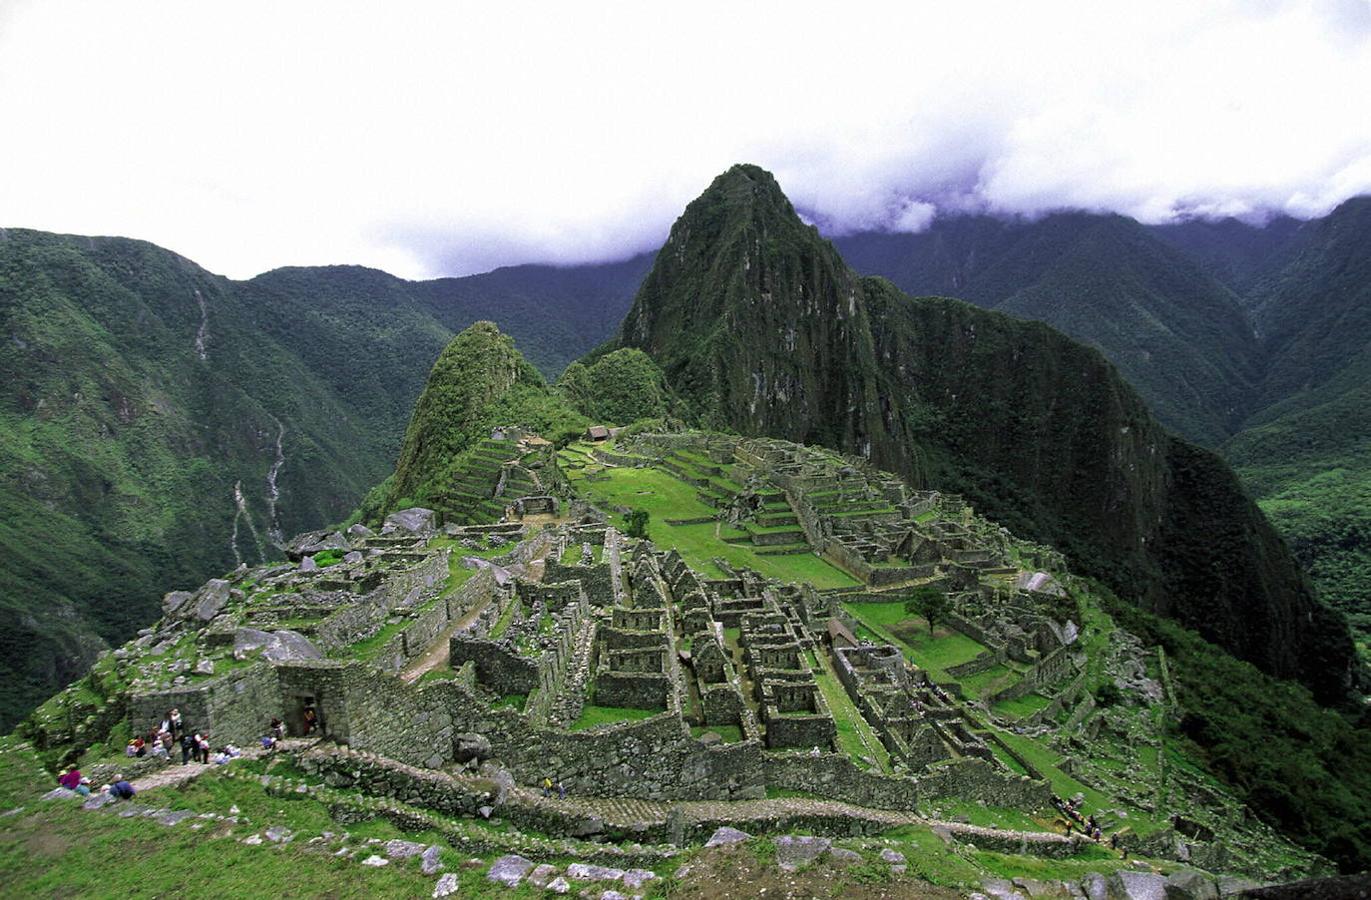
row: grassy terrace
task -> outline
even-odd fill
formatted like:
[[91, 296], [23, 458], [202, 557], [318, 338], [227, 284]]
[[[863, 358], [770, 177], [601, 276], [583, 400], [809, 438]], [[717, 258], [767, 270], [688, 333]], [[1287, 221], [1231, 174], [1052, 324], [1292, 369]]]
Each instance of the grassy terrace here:
[[940, 626], [930, 636], [923, 619], [911, 616], [905, 612], [901, 603], [859, 602], [844, 603], [844, 607], [877, 639], [894, 644], [902, 650], [907, 659], [929, 672], [939, 681], [963, 681], [947, 674], [946, 669], [972, 660], [988, 648], [963, 634]]
[[656, 715], [663, 711], [591, 705], [587, 704], [582, 709], [580, 716], [570, 726], [569, 731], [579, 731], [621, 722], [642, 720]]
[[862, 768], [871, 768], [865, 759], [870, 758], [875, 760], [880, 771], [886, 773], [890, 771], [890, 755], [870, 725], [864, 718], [837, 678], [828, 659], [811, 651], [807, 655], [816, 681], [834, 719], [838, 748]]
[[1022, 718], [1030, 716], [1045, 708], [1051, 703], [1050, 699], [1040, 694], [1032, 693], [1019, 698], [999, 702], [993, 705], [994, 712], [1014, 718]]
[[[788, 582], [809, 582], [817, 588], [856, 587], [859, 581], [814, 554], [761, 556], [751, 544], [728, 544], [724, 537], [745, 537], [747, 532], [721, 528], [718, 523], [674, 526], [665, 521], [716, 516], [717, 510], [698, 500], [696, 488], [659, 469], [647, 468], [607, 467], [597, 473], [606, 480], [587, 480], [584, 470], [568, 467], [565, 474], [578, 491], [608, 511], [615, 507], [641, 508], [650, 514], [648, 535], [660, 548], [676, 548], [688, 563], [707, 577], [723, 577], [724, 573], [712, 562], [715, 557], [723, 558], [731, 565], [750, 567], [765, 576]], [[614, 512], [610, 522], [620, 529], [627, 527], [623, 516]]]
[[709, 726], [691, 726], [692, 737], [699, 738], [708, 733], [712, 732], [720, 735], [724, 743], [737, 743], [743, 741], [743, 733], [740, 727], [736, 725], [713, 725]]
[[[581, 543], [571, 542], [563, 552], [560, 559], [562, 565], [576, 565], [581, 563], [582, 549]], [[603, 545], [591, 545], [593, 563], [601, 563], [603, 556]]]

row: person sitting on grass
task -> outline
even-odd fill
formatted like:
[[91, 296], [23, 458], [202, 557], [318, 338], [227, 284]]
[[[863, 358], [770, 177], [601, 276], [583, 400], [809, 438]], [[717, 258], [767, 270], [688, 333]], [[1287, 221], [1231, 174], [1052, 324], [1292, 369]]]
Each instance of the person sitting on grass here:
[[88, 779], [84, 779], [79, 770], [74, 765], [58, 778], [60, 786], [68, 790], [80, 793], [84, 796], [89, 795], [90, 791], [88, 787], [82, 790], [85, 784], [88, 784]]
[[114, 780], [111, 784], [107, 786], [107, 791], [117, 799], [126, 800], [130, 800], [135, 796], [136, 792], [133, 786], [121, 775], [116, 775]]

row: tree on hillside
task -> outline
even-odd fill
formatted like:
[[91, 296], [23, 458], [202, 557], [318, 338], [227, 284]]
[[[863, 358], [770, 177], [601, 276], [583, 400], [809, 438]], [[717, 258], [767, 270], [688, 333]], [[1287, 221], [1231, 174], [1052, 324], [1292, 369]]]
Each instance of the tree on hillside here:
[[950, 610], [951, 604], [946, 593], [934, 587], [924, 585], [914, 590], [906, 600], [904, 607], [906, 612], [923, 617], [928, 621], [930, 635], [933, 633], [936, 621], [942, 619]]
[[631, 510], [626, 517], [626, 535], [633, 538], [647, 538], [647, 526], [651, 515], [645, 510]]

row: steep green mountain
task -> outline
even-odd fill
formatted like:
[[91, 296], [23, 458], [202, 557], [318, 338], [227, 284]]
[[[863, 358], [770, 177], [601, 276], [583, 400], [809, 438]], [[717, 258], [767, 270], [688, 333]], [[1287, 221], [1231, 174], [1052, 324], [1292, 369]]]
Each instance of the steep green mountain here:
[[477, 322], [454, 338], [436, 360], [409, 422], [393, 477], [368, 504], [381, 513], [418, 504], [446, 513], [453, 508], [453, 492], [471, 452], [497, 426], [508, 425], [527, 428], [555, 441], [562, 441], [584, 430], [588, 422], [567, 407], [563, 399], [547, 385], [540, 374], [515, 348], [514, 341], [490, 322]]
[[627, 424], [641, 419], [661, 417], [667, 413], [670, 404], [669, 391], [664, 384], [662, 372], [652, 360], [640, 350], [624, 348], [606, 354], [586, 363], [578, 361], [568, 366], [558, 383], [558, 388], [572, 406], [591, 419], [618, 424]]
[[425, 372], [455, 332], [482, 318], [503, 323], [529, 347], [534, 362], [550, 375], [606, 337], [624, 311], [650, 256], [582, 271], [530, 265], [467, 278], [412, 283], [359, 267], [284, 268], [245, 282], [231, 282], [152, 244], [123, 239], [73, 237], [10, 228], [0, 232], [0, 328], [7, 350], [0, 358], [0, 545], [7, 561], [0, 568], [0, 729], [85, 669], [103, 645], [120, 642], [156, 617], [163, 591], [197, 585], [213, 573], [272, 555], [279, 537], [341, 519], [391, 468]]
[[1217, 220], [1194, 219], [1171, 224], [1149, 226], [1147, 231], [1180, 250], [1201, 266], [1212, 276], [1233, 290], [1245, 306], [1249, 290], [1264, 277], [1286, 263], [1289, 250], [1304, 223], [1289, 216], [1275, 216], [1260, 227], [1232, 218]]
[[1353, 198], [1326, 217], [1305, 223], [1283, 216], [1256, 227], [1233, 219], [1144, 227], [1116, 216], [1062, 215], [1027, 224], [974, 216], [942, 218], [920, 235], [860, 234], [837, 239], [845, 257], [856, 270], [885, 275], [909, 292], [949, 294], [1019, 316], [1045, 321], [1102, 349], [1164, 422], [1194, 440], [1218, 447], [1291, 545], [1324, 601], [1349, 614], [1366, 653], [1371, 651], [1371, 523], [1364, 512], [1371, 479], [1366, 400], [1371, 388], [1368, 247], [1371, 243], [1371, 198]]
[[1144, 607], [1176, 618], [1268, 672], [1304, 681], [1325, 701], [1341, 700], [1350, 683], [1354, 655], [1343, 620], [1316, 602], [1290, 552], [1218, 457], [1173, 437], [1152, 418], [1142, 401], [1101, 354], [1046, 327], [939, 298], [911, 299], [880, 278], [859, 278], [813, 228], [803, 225], [771, 175], [753, 166], [737, 166], [718, 178], [679, 218], [625, 319], [616, 345], [642, 348], [662, 366], [669, 384], [707, 425], [846, 449], [923, 484], [962, 492], [988, 517], [1068, 552], [1076, 564]]
[[887, 277], [909, 294], [955, 296], [987, 308], [1042, 321], [1101, 350], [1143, 396], [1162, 423], [1192, 439], [1214, 446], [1232, 434], [1245, 412], [1245, 402], [1259, 373], [1257, 345], [1237, 297], [1181, 252], [1156, 237], [1138, 223], [1122, 216], [1061, 213], [1036, 222], [1007, 222], [986, 217], [955, 217], [936, 221], [926, 233], [896, 235], [855, 234], [834, 241], [848, 263], [859, 272]]
[[1223, 450], [1311, 572], [1323, 597], [1349, 614], [1365, 653], [1371, 641], [1371, 444], [1371, 253], [1371, 197], [1351, 199], [1325, 218], [1306, 224], [1291, 244], [1286, 264], [1252, 287], [1252, 315], [1268, 352], [1259, 408]]

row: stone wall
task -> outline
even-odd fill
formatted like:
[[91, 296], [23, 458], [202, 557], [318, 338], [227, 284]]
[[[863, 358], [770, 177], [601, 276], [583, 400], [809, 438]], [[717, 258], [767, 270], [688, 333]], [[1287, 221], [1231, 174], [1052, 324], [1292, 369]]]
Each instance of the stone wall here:
[[549, 584], [573, 580], [579, 581], [590, 600], [597, 605], [609, 605], [612, 601], [613, 592], [610, 583], [610, 567], [607, 561], [588, 566], [578, 565], [564, 565], [549, 556], [545, 564], [544, 581]]
[[665, 674], [656, 674], [632, 672], [602, 671], [596, 677], [594, 683], [594, 701], [595, 705], [649, 710], [654, 709], [666, 710], [671, 707], [670, 701], [674, 693], [672, 683]]
[[929, 798], [951, 797], [971, 801], [982, 801], [992, 805], [1028, 810], [1042, 809], [1050, 805], [1051, 791], [1047, 782], [1005, 773], [997, 770], [984, 760], [973, 758], [962, 758], [933, 766], [918, 778], [918, 783]]
[[469, 661], [475, 663], [477, 681], [500, 694], [528, 694], [539, 686], [541, 679], [537, 662], [518, 655], [513, 649], [502, 642], [471, 638], [464, 636], [454, 636], [451, 641], [450, 652], [450, 667], [456, 668]]
[[284, 716], [278, 677], [274, 668], [269, 663], [259, 662], [247, 668], [230, 672], [199, 685], [130, 696], [128, 707], [128, 718], [132, 734], [143, 734], [160, 723], [170, 708], [180, 709], [184, 725], [191, 730], [208, 730], [216, 747], [225, 743], [250, 744], [268, 732], [270, 718]]
[[861, 770], [845, 755], [830, 753], [817, 755], [763, 753], [764, 771], [767, 787], [782, 790], [799, 791], [875, 808], [905, 810], [913, 809], [921, 795], [921, 783], [912, 778], [882, 775]]

